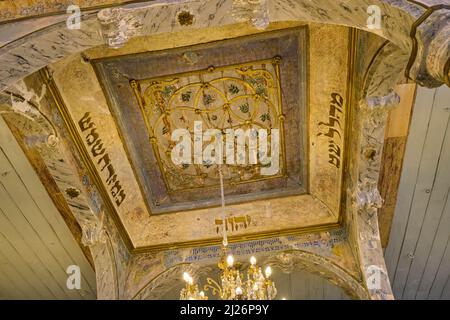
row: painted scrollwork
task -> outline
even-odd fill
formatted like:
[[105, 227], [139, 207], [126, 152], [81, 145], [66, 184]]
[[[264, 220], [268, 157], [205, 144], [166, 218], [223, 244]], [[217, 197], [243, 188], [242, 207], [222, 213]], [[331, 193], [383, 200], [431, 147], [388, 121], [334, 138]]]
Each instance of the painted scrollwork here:
[[143, 25], [138, 16], [134, 15], [132, 11], [122, 8], [107, 8], [100, 11], [97, 16], [101, 26], [102, 35], [109, 47], [116, 48], [120, 48], [131, 38], [139, 35]]
[[55, 147], [58, 142], [58, 135], [53, 123], [51, 121], [41, 110], [39, 106], [46, 93], [46, 85], [43, 84], [39, 96], [33, 89], [28, 89], [26, 85], [23, 81], [19, 81], [12, 87], [8, 90], [1, 92], [0, 104], [9, 107], [5, 110], [0, 109], [0, 114], [4, 114], [13, 113], [21, 116], [40, 125], [48, 134], [44, 141], [40, 141], [51, 147]]

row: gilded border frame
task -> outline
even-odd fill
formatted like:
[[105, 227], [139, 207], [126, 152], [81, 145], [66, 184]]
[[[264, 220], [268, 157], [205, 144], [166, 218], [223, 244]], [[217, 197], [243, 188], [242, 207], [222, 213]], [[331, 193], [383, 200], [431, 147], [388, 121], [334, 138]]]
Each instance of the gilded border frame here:
[[[110, 213], [125, 244], [130, 253], [141, 253], [156, 252], [171, 249], [186, 248], [220, 244], [221, 239], [217, 238], [205, 239], [194, 241], [178, 242], [152, 246], [134, 247], [130, 237], [126, 231], [112, 202], [97, 172], [78, 131], [60, 94], [55, 82], [47, 68], [43, 68], [40, 72], [41, 77], [47, 85], [60, 115], [73, 142], [80, 155], [81, 160], [93, 181], [94, 185], [98, 190], [107, 209]], [[301, 228], [286, 229], [278, 231], [258, 233], [241, 236], [230, 236], [228, 241], [232, 243], [252, 240], [256, 240], [279, 236], [295, 235], [336, 229], [342, 227], [345, 223], [345, 216], [342, 211], [345, 210], [345, 194], [346, 186], [345, 175], [342, 175], [343, 183], [341, 204], [341, 208], [337, 222]], [[354, 108], [354, 95], [350, 92], [353, 90], [354, 68], [357, 43], [356, 43], [358, 31], [352, 27], [349, 31], [350, 42], [348, 51], [349, 55], [348, 59], [349, 63], [348, 67], [349, 79], [346, 96], [351, 110]], [[348, 153], [349, 143], [344, 143], [344, 154]], [[346, 136], [348, 136], [348, 126], [350, 122], [348, 120], [346, 128]], [[307, 68], [309, 71], [309, 58], [307, 58]], [[308, 91], [307, 103], [309, 107], [309, 89]], [[307, 42], [309, 45], [309, 37], [307, 37]]]

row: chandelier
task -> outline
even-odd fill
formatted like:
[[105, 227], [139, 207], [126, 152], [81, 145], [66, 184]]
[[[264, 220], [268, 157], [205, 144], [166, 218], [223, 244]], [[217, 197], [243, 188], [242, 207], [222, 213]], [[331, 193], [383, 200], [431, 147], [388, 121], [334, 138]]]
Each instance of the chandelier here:
[[[211, 290], [212, 294], [217, 296], [222, 300], [271, 300], [276, 297], [277, 291], [275, 284], [271, 279], [272, 270], [270, 266], [266, 267], [263, 274], [262, 268], [257, 266], [256, 259], [253, 255], [250, 259], [250, 263], [245, 276], [241, 270], [241, 263], [235, 263], [234, 256], [228, 253], [228, 244], [226, 228], [223, 228], [223, 236], [221, 256], [217, 265], [221, 272], [220, 279], [220, 283], [209, 277], [206, 280], [207, 284], [204, 285], [203, 290], [200, 290], [198, 286], [188, 272], [184, 272], [183, 279], [185, 282], [185, 286], [180, 293], [180, 300], [208, 300], [208, 296], [204, 292]], [[222, 219], [225, 222], [226, 217], [224, 195], [223, 178], [220, 164], [219, 167], [219, 175], [220, 179]]]

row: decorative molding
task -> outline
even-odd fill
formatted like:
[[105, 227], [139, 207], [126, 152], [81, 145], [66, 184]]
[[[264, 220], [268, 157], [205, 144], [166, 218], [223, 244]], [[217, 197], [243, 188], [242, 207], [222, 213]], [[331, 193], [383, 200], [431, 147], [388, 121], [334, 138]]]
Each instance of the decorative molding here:
[[365, 97], [370, 96], [384, 96], [389, 95], [390, 91], [394, 88], [401, 78], [409, 57], [409, 52], [401, 49], [391, 42], [385, 42], [374, 57], [370, 63], [363, 80], [363, 91], [361, 96]]
[[[72, 150], [71, 155], [80, 159], [79, 163], [83, 163], [84, 168], [76, 168], [79, 170], [83, 170], [86, 174], [87, 178], [89, 173], [92, 181], [87, 183], [90, 187], [97, 190], [90, 196], [94, 198], [93, 194], [97, 195], [95, 198], [101, 197], [101, 201], [105, 206], [107, 212], [112, 215], [113, 219], [118, 219], [117, 215], [114, 214], [115, 211], [114, 206], [111, 201], [107, 201], [108, 195], [106, 190], [99, 179], [98, 175], [94, 174], [95, 170], [95, 165], [90, 159], [86, 149], [83, 147], [83, 143], [80, 136], [77, 133], [76, 124], [71, 120], [68, 111], [64, 105], [63, 100], [55, 83], [48, 70], [46, 68], [40, 72], [40, 77], [48, 87], [55, 107], [59, 112], [61, 118], [61, 122], [64, 126], [61, 130], [65, 131], [66, 136], [70, 137]], [[134, 248], [128, 235], [123, 228], [119, 228], [119, 232], [128, 249], [130, 252]], [[91, 220], [91, 215], [97, 215], [91, 209], [90, 205], [86, 205], [89, 210], [89, 215], [82, 214], [80, 215], [75, 215], [80, 224], [82, 224], [81, 220]], [[115, 220], [116, 225], [120, 226], [121, 225], [119, 221]], [[100, 206], [98, 206], [94, 211], [100, 211]], [[90, 235], [87, 235], [87, 239], [89, 239]]]
[[[377, 211], [383, 203], [377, 187], [384, 137], [384, 130], [388, 110], [398, 104], [398, 96], [388, 90], [394, 85], [406, 64], [410, 50], [412, 59], [406, 74], [425, 86], [435, 86], [445, 82], [449, 85], [449, 27], [443, 25], [448, 14], [448, 6], [430, 9], [420, 18], [406, 6], [407, 1], [379, 1], [385, 5], [386, 15], [392, 23], [376, 33], [384, 35], [390, 42], [384, 46], [369, 68], [364, 88], [364, 96], [370, 96], [362, 100], [355, 118], [355, 158], [352, 165], [356, 170], [349, 192], [353, 201], [347, 210], [355, 213], [352, 218], [352, 230], [364, 283], [360, 283], [323, 257], [299, 252], [286, 252], [278, 254], [273, 262], [288, 271], [298, 266], [308, 268], [348, 289], [353, 295], [361, 298], [382, 299], [393, 299], [380, 242], [377, 217]], [[67, 55], [102, 44], [97, 34], [100, 30], [109, 47], [121, 47], [132, 37], [144, 34], [144, 22], [140, 17], [154, 17], [145, 22], [145, 28], [157, 35], [177, 30], [171, 15], [179, 7], [179, 3], [170, 3], [163, 7], [126, 9], [122, 8], [108, 8], [99, 12], [98, 21], [87, 17], [82, 31], [68, 31], [62, 24], [53, 26], [44, 32], [40, 31], [23, 37], [3, 47], [0, 53], [2, 59], [0, 91], [29, 74]], [[82, 206], [68, 201], [69, 205], [81, 207], [84, 213], [94, 215], [89, 218], [77, 216], [83, 230], [83, 243], [92, 248], [95, 259], [100, 298], [119, 298], [117, 272], [112, 245], [103, 225], [103, 215], [98, 220], [88, 206]], [[271, 2], [276, 10], [272, 10], [270, 18], [274, 21], [292, 20], [342, 24], [364, 29], [365, 12], [359, 13], [354, 10], [360, 8], [364, 1], [357, 1], [349, 7], [337, 7], [335, 0], [329, 2], [330, 8], [319, 8], [313, 1], [280, 1]], [[235, 21], [252, 23], [255, 27], [264, 29], [270, 23], [267, 0], [228, 0], [224, 1], [212, 1], [200, 6], [192, 4], [192, 14], [198, 19], [193, 19], [191, 28], [211, 27], [232, 24], [226, 14], [231, 4]], [[159, 297], [166, 287], [165, 281], [178, 279], [183, 266], [178, 265], [167, 270], [148, 284], [139, 298]], [[3, 95], [11, 99], [11, 112], [21, 114], [34, 120], [41, 112], [31, 101], [40, 97], [29, 98], [27, 94], [14, 96], [10, 91]], [[379, 287], [375, 288], [370, 284], [375, 271], [381, 276]], [[415, 27], [412, 46], [407, 30]], [[207, 13], [205, 19], [201, 19], [199, 14], [204, 9]], [[75, 181], [77, 172], [73, 173], [69, 178]], [[56, 49], [45, 45], [51, 41]], [[91, 205], [83, 198], [80, 202]], [[129, 238], [127, 245], [132, 249]], [[76, 156], [86, 158], [85, 154]]]
[[[265, 259], [263, 265], [270, 265], [277, 268], [286, 273], [290, 273], [297, 269], [301, 269], [317, 275], [324, 278], [334, 285], [341, 287], [349, 296], [358, 299], [368, 299], [369, 295], [362, 284], [341, 267], [324, 257], [310, 252], [299, 250], [287, 250]], [[145, 284], [132, 299], [135, 300], [159, 299], [181, 282], [181, 275], [186, 271], [196, 279], [213, 273], [213, 265], [206, 265], [199, 263], [180, 263], [162, 271]], [[150, 257], [151, 260], [159, 261], [158, 257]]]
[[369, 210], [381, 208], [383, 201], [377, 188], [379, 171], [381, 164], [381, 154], [384, 141], [384, 130], [389, 110], [399, 104], [400, 100], [399, 96], [393, 91], [386, 96], [369, 97], [360, 101], [360, 109], [361, 137], [359, 167], [360, 165], [358, 180], [354, 191], [352, 195], [352, 199], [358, 210]]

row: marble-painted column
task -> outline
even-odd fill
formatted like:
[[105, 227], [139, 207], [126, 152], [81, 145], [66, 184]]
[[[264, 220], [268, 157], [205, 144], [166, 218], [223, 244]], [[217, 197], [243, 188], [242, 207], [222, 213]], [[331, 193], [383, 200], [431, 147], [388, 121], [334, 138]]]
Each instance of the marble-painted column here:
[[358, 127], [359, 135], [355, 150], [352, 166], [356, 174], [356, 180], [348, 191], [351, 203], [347, 209], [351, 212], [349, 227], [353, 236], [352, 241], [356, 249], [356, 253], [364, 280], [371, 299], [393, 299], [393, 296], [385, 263], [381, 244], [378, 223], [377, 211], [384, 204], [377, 187], [382, 157], [381, 157], [384, 141], [384, 133], [389, 110], [399, 104], [399, 96], [393, 91], [385, 96], [372, 96], [361, 100], [357, 112], [356, 123]]

